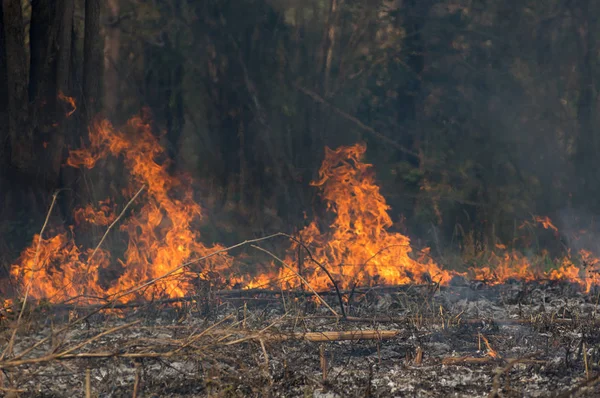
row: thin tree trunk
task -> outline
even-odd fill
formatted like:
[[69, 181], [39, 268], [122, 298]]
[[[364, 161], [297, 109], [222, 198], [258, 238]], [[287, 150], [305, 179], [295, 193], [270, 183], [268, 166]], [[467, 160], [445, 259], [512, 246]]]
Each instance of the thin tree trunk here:
[[330, 90], [331, 69], [336, 41], [338, 19], [339, 13], [339, 9], [343, 0], [331, 0], [326, 34], [327, 36], [325, 48], [325, 62], [323, 74], [323, 89], [324, 95], [326, 98]]
[[100, 33], [100, 20], [101, 4], [100, 0], [86, 0], [85, 9], [84, 54], [83, 79], [83, 96], [86, 119], [89, 122], [99, 110], [100, 94], [100, 81], [102, 74], [103, 52]]
[[596, 52], [594, 36], [594, 26], [589, 17], [591, 10], [589, 1], [583, 0], [577, 3], [579, 7], [574, 11], [577, 16], [575, 28], [580, 37], [579, 44], [581, 59], [578, 65], [579, 73], [579, 86], [580, 92], [577, 107], [578, 132], [575, 163], [578, 176], [581, 178], [580, 191], [578, 198], [581, 203], [589, 203], [589, 197], [596, 197], [600, 190], [600, 179], [597, 168], [597, 155], [600, 147], [594, 125], [594, 111], [596, 107], [596, 94], [594, 90], [595, 82], [594, 75], [595, 63], [593, 58]]
[[31, 57], [29, 93], [30, 100], [33, 105], [31, 118], [33, 122], [34, 145], [37, 155], [38, 176], [42, 178], [37, 182], [43, 193], [50, 192], [58, 188], [60, 171], [63, 157], [65, 127], [64, 122], [66, 113], [70, 107], [58, 98], [62, 95], [69, 95], [71, 46], [70, 36], [72, 28], [74, 5], [73, 0], [37, 0], [32, 2], [32, 15], [30, 33]]
[[24, 23], [20, 0], [2, 0], [3, 11], [4, 33], [6, 56], [7, 95], [8, 101], [8, 128], [10, 140], [11, 156], [11, 164], [21, 170], [31, 170], [33, 159], [32, 133], [29, 124], [27, 85], [28, 81], [27, 76]]
[[[105, 28], [104, 57], [104, 75], [103, 86], [104, 92], [103, 105], [105, 113], [108, 117], [115, 117], [117, 112], [119, 95], [119, 81], [117, 67], [119, 59], [119, 55], [121, 46], [121, 32], [119, 24], [115, 23]], [[120, 12], [120, 0], [109, 0], [106, 2], [109, 17], [114, 21], [118, 20]]]
[[[3, 5], [0, 3], [0, 192], [6, 192], [5, 186], [6, 180], [5, 175], [9, 165], [10, 153], [10, 145], [9, 147], [10, 138], [8, 126], [9, 125], [8, 104], [8, 86], [7, 65], [6, 42], [5, 44]], [[0, 194], [0, 200], [5, 201], [4, 194]], [[0, 212], [4, 209], [0, 208]]]
[[51, 162], [52, 171], [58, 178], [63, 163], [66, 137], [72, 133], [71, 129], [72, 121], [71, 116], [74, 111], [72, 105], [64, 97], [73, 97], [72, 86], [72, 78], [71, 61], [73, 50], [72, 43], [74, 8], [74, 0], [59, 0], [58, 5], [58, 11], [57, 20], [61, 22], [58, 31], [58, 50], [56, 68], [56, 88], [55, 97], [60, 97], [63, 99], [58, 103], [57, 112], [57, 116], [58, 128], [54, 135], [52, 142], [53, 152]]
[[7, 61], [6, 47], [4, 31], [4, 24], [3, 7], [0, 3], [0, 166], [3, 170], [7, 166], [6, 161], [8, 158], [8, 153], [5, 151], [8, 147], [9, 138], [8, 123], [8, 90]]
[[62, 17], [59, 32], [58, 42], [59, 46], [57, 66], [57, 91], [66, 95], [72, 95], [71, 88], [72, 73], [71, 70], [72, 44], [73, 23], [74, 9], [74, 0], [59, 0], [59, 5], [58, 9], [59, 13]]
[[[409, 127], [404, 130], [412, 132], [401, 137], [400, 143], [405, 147], [411, 149], [416, 149], [417, 144], [415, 140], [419, 135], [414, 128], [418, 117], [417, 112], [417, 107], [425, 61], [424, 60], [425, 46], [423, 41], [422, 32], [429, 11], [430, 3], [428, 0], [408, 0], [404, 2], [404, 9], [405, 19], [402, 25], [406, 31], [406, 38], [403, 44], [404, 49], [403, 60], [408, 69], [410, 76], [406, 84], [402, 86], [398, 92], [397, 99], [398, 108], [397, 111], [397, 121], [399, 125]], [[415, 157], [410, 157], [405, 160], [412, 162], [416, 161]]]

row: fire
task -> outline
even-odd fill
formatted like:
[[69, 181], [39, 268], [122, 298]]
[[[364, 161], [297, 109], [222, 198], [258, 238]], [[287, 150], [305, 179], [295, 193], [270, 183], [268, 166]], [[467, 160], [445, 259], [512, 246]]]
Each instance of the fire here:
[[485, 345], [487, 350], [486, 355], [492, 358], [496, 359], [500, 359], [502, 358], [498, 352], [492, 348], [492, 347], [489, 341], [483, 334], [479, 333], [479, 337], [480, 341], [479, 345], [481, 346], [481, 340], [483, 341]]
[[75, 210], [74, 215], [75, 222], [80, 225], [85, 223], [102, 226], [106, 226], [112, 223], [116, 219], [115, 206], [111, 205], [111, 199], [106, 199], [108, 200], [98, 202], [98, 209], [96, 210], [91, 204], [83, 208], [79, 208]]
[[[372, 166], [361, 161], [367, 149], [363, 143], [334, 150], [326, 148], [325, 158], [319, 172], [319, 179], [310, 184], [319, 188], [328, 210], [334, 215], [332, 221], [323, 229], [321, 220], [316, 219], [298, 233], [302, 245], [309, 248], [315, 261], [328, 269], [340, 286], [346, 288], [358, 285], [423, 283], [432, 281], [446, 284], [455, 276], [465, 276], [494, 285], [504, 283], [509, 280], [531, 281], [540, 280], [570, 281], [578, 284], [588, 292], [592, 286], [600, 284], [600, 261], [591, 252], [581, 251], [578, 256], [585, 267], [578, 267], [570, 254], [553, 262], [561, 264], [555, 269], [548, 270], [546, 255], [538, 256], [535, 261], [501, 243], [495, 245], [496, 250], [479, 259], [480, 265], [471, 267], [466, 274], [445, 270], [431, 259], [428, 247], [414, 254], [408, 237], [398, 233], [389, 231], [392, 221], [389, 215], [389, 207], [376, 184]], [[310, 255], [298, 258], [300, 243], [292, 245], [286, 260], [288, 264], [297, 263], [297, 272], [307, 279], [313, 288], [325, 289], [330, 287], [331, 281], [321, 267], [311, 263]], [[290, 270], [282, 269], [279, 275], [287, 287], [299, 286], [298, 278]], [[534, 216], [533, 220], [558, 235], [558, 230], [549, 217]]]
[[[426, 254], [417, 259], [411, 258], [412, 250], [409, 237], [389, 230], [393, 223], [389, 213], [390, 208], [375, 181], [372, 165], [361, 162], [367, 148], [363, 143], [347, 147], [341, 147], [335, 150], [326, 148], [325, 158], [319, 172], [319, 179], [310, 184], [319, 188], [328, 210], [333, 213], [333, 220], [323, 229], [319, 220], [314, 220], [299, 233], [300, 240], [311, 249], [315, 260], [328, 269], [341, 287], [345, 288], [357, 285], [421, 283], [431, 281], [446, 283], [452, 278], [452, 274], [442, 269]], [[325, 289], [331, 285], [329, 278], [321, 268], [309, 263], [305, 258], [304, 262], [311, 268], [297, 270], [310, 282], [314, 289]], [[281, 269], [280, 278], [289, 281], [287, 286], [295, 286], [299, 282], [287, 269]], [[299, 244], [294, 244], [287, 259], [287, 263], [294, 263]]]
[[[207, 212], [194, 199], [191, 183], [185, 177], [171, 175], [166, 153], [151, 130], [150, 123], [141, 117], [133, 117], [123, 129], [117, 129], [105, 120], [98, 120], [89, 131], [89, 147], [70, 151], [67, 166], [92, 169], [101, 160], [111, 156], [122, 162], [130, 177], [130, 185], [122, 194], [132, 200], [125, 206], [111, 199], [74, 210], [75, 226], [65, 230], [54, 230], [34, 237], [32, 245], [23, 252], [17, 264], [12, 266], [11, 274], [33, 298], [45, 298], [55, 302], [76, 298], [86, 302], [97, 302], [137, 287], [150, 280], [162, 279], [135, 294], [121, 297], [120, 301], [186, 296], [194, 293], [195, 283], [198, 279], [251, 288], [280, 282], [283, 288], [300, 287], [299, 274], [316, 290], [330, 289], [331, 280], [325, 269], [341, 288], [382, 284], [436, 283], [445, 284], [458, 275], [497, 285], [513, 278], [524, 281], [545, 280], [566, 280], [577, 283], [587, 291], [600, 283], [600, 261], [590, 252], [581, 251], [575, 260], [569, 254], [559, 261], [556, 269], [548, 270], [543, 256], [534, 261], [498, 242], [490, 252], [465, 274], [446, 270], [432, 259], [428, 248], [414, 251], [408, 236], [392, 231], [390, 208], [376, 183], [373, 166], [363, 161], [367, 146], [361, 144], [325, 150], [325, 157], [313, 186], [319, 190], [329, 214], [322, 219], [316, 218], [298, 233], [298, 241], [291, 244], [284, 262], [292, 267], [271, 268], [256, 275], [233, 276], [233, 258], [227, 254], [211, 257], [192, 270], [179, 267], [189, 261], [223, 249], [219, 244], [211, 246], [203, 244], [196, 224]], [[84, 248], [74, 235], [90, 226], [104, 230], [124, 247], [99, 245], [105, 237], [94, 237], [94, 244]], [[534, 221], [558, 234], [558, 229], [548, 217], [534, 216]], [[112, 254], [120, 252], [122, 256], [115, 260]], [[169, 278], [160, 278], [170, 272]]]
[[58, 99], [64, 102], [70, 106], [71, 106], [71, 110], [66, 113], [66, 117], [68, 118], [73, 115], [73, 114], [77, 109], [75, 98], [68, 96], [61, 92], [59, 92], [58, 95]]
[[[100, 282], [100, 272], [113, 267], [109, 250], [80, 249], [72, 235], [67, 232], [60, 233], [48, 239], [36, 236], [31, 247], [24, 251], [18, 263], [12, 267], [12, 275], [25, 285], [32, 280], [31, 296], [35, 298], [47, 298], [54, 301], [75, 297], [107, 297], [133, 288], [148, 280], [160, 277], [191, 259], [203, 256], [223, 247], [217, 245], [210, 247], [201, 243], [199, 234], [193, 224], [203, 216], [203, 211], [198, 203], [194, 201], [192, 189], [183, 179], [171, 176], [168, 172], [165, 152], [151, 131], [150, 124], [137, 116], [129, 121], [124, 132], [116, 129], [106, 120], [99, 121], [90, 130], [90, 147], [71, 151], [67, 162], [68, 166], [93, 168], [99, 160], [111, 155], [122, 159], [132, 179], [131, 187], [124, 193], [130, 198], [141, 185], [146, 187], [144, 196], [127, 217], [123, 219], [118, 229], [128, 244], [118, 270], [111, 269], [111, 274], [118, 273], [117, 278], [104, 287]], [[196, 274], [186, 273], [183, 269], [138, 294], [147, 299], [159, 297], [180, 297], [193, 293], [193, 277], [206, 278], [209, 273], [231, 269], [232, 259], [225, 254], [207, 260]], [[112, 223], [116, 218], [115, 206], [108, 200], [99, 203], [97, 209], [89, 206], [75, 211], [75, 222], [105, 226]], [[123, 301], [133, 300], [134, 296], [126, 296]]]

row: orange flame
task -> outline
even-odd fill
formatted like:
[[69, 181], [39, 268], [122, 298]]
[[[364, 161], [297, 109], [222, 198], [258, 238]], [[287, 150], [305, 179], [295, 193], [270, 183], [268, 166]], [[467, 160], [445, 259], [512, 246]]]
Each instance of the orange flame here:
[[73, 114], [77, 109], [75, 98], [67, 96], [62, 92], [58, 92], [58, 98], [62, 101], [66, 103], [71, 106], [71, 110], [70, 111], [66, 113], [66, 117], [68, 118], [73, 115]]
[[[147, 193], [141, 206], [132, 213], [119, 227], [127, 235], [128, 243], [124, 258], [120, 260], [121, 268], [110, 272], [119, 274], [115, 281], [103, 288], [99, 282], [99, 272], [111, 265], [110, 251], [100, 250], [91, 258], [92, 248], [82, 253], [73, 239], [64, 233], [39, 241], [39, 236], [34, 237], [34, 244], [23, 253], [18, 264], [12, 267], [12, 275], [25, 283], [29, 280], [33, 282], [31, 293], [34, 298], [46, 297], [57, 301], [65, 297], [84, 296], [102, 296], [114, 294], [133, 288], [150, 279], [160, 277], [193, 258], [203, 256], [221, 248], [221, 246], [208, 247], [201, 243], [199, 233], [191, 224], [202, 217], [202, 208], [193, 199], [192, 189], [179, 178], [172, 177], [167, 171], [168, 164], [158, 160], [165, 157], [164, 151], [151, 131], [150, 125], [139, 118], [133, 118], [127, 123], [128, 134], [117, 130], [106, 120], [96, 123], [90, 130], [90, 147], [70, 152], [67, 164], [71, 166], [92, 168], [99, 160], [110, 155], [122, 158], [136, 185], [145, 185]], [[147, 299], [158, 297], [181, 297], [193, 291], [192, 275], [182, 269], [139, 294]], [[114, 208], [106, 201], [101, 203], [98, 211], [89, 206], [75, 211], [75, 220], [106, 226], [115, 219]], [[202, 268], [195, 276], [202, 278], [215, 271], [230, 270], [232, 259], [226, 255], [211, 257], [203, 263]], [[126, 301], [135, 298], [130, 296], [122, 299]], [[38, 241], [41, 247], [37, 253]], [[133, 188], [127, 193], [131, 196]]]
[[[177, 269], [173, 274], [133, 296], [121, 297], [122, 302], [137, 298], [182, 297], [193, 293], [196, 279], [209, 279], [233, 286], [238, 285], [248, 288], [262, 286], [277, 279], [286, 288], [299, 287], [298, 273], [315, 289], [331, 288], [330, 278], [322, 268], [326, 268], [340, 287], [347, 288], [358, 285], [424, 283], [437, 282], [446, 285], [455, 275], [468, 276], [494, 285], [511, 279], [526, 280], [567, 280], [577, 283], [588, 291], [600, 282], [600, 261], [590, 252], [581, 251], [577, 262], [568, 255], [562, 259], [559, 268], [549, 271], [541, 259], [535, 262], [499, 243], [495, 245], [496, 250], [477, 260], [482, 266], [474, 266], [465, 274], [445, 270], [432, 259], [427, 248], [414, 252], [409, 237], [391, 230], [390, 208], [376, 183], [372, 165], [362, 162], [367, 147], [363, 144], [325, 150], [325, 157], [316, 181], [310, 184], [318, 188], [330, 214], [322, 220], [315, 219], [298, 233], [301, 243], [292, 243], [284, 262], [296, 265], [296, 273], [287, 268], [275, 268], [257, 275], [233, 276], [233, 258], [225, 254], [212, 257], [198, 266], [194, 273], [177, 268], [188, 261], [222, 249], [220, 245], [208, 246], [202, 243], [196, 224], [204, 215], [204, 211], [194, 199], [190, 183], [183, 176], [175, 177], [169, 173], [166, 153], [152, 132], [149, 123], [138, 116], [130, 120], [123, 130], [115, 129], [107, 120], [99, 120], [90, 128], [89, 147], [71, 151], [67, 164], [73, 167], [93, 168], [100, 160], [111, 156], [122, 160], [133, 182], [124, 194], [131, 198], [141, 185], [147, 188], [111, 233], [125, 242], [124, 253], [117, 266], [107, 247], [83, 249], [75, 240], [73, 229], [55, 233], [49, 238], [34, 237], [33, 244], [23, 252], [17, 264], [13, 265], [10, 273], [24, 287], [31, 283], [30, 296], [55, 301], [78, 297], [90, 302], [126, 291]], [[75, 210], [74, 217], [77, 225], [111, 226], [117, 220], [118, 206], [113, 200], [106, 200]], [[558, 231], [549, 218], [537, 216], [533, 219], [547, 229]], [[302, 254], [302, 245], [312, 250], [310, 255]]]
[[482, 339], [486, 347], [487, 351], [486, 355], [492, 358], [499, 359], [501, 358], [500, 354], [495, 350], [491, 347], [491, 345], [488, 340], [484, 335], [480, 333], [479, 335], [480, 339]]
[[[313, 251], [314, 258], [329, 270], [342, 287], [349, 287], [354, 285], [391, 284], [404, 284], [414, 282], [424, 282], [432, 280], [447, 283], [452, 277], [451, 273], [440, 268], [425, 254], [418, 260], [411, 257], [412, 250], [409, 238], [399, 233], [389, 232], [392, 222], [389, 212], [390, 208], [375, 182], [372, 165], [361, 162], [367, 147], [363, 143], [347, 147], [341, 147], [335, 150], [326, 148], [325, 158], [319, 172], [319, 179], [310, 184], [319, 188], [327, 207], [334, 215], [332, 221], [325, 230], [321, 229], [319, 220], [314, 220], [299, 233], [300, 240]], [[310, 269], [299, 270], [308, 280], [313, 288], [321, 289], [329, 287], [331, 283], [324, 271], [312, 263]], [[297, 286], [297, 280], [288, 270], [282, 269], [280, 279], [289, 280], [288, 286]], [[294, 255], [298, 250], [298, 244], [294, 244], [287, 259], [288, 264], [294, 262]]]

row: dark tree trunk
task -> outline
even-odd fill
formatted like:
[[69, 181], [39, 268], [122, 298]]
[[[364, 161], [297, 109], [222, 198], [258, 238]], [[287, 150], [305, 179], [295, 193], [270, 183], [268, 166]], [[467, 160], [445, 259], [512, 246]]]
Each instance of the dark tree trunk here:
[[161, 39], [165, 46], [158, 49], [155, 45], [147, 44], [145, 51], [145, 56], [147, 71], [144, 84], [146, 101], [152, 111], [155, 123], [161, 128], [166, 128], [167, 148], [170, 159], [176, 164], [178, 156], [178, 148], [184, 122], [183, 91], [183, 75], [184, 71], [181, 58], [173, 47], [170, 39], [165, 35]]
[[[417, 135], [414, 126], [417, 119], [417, 105], [421, 87], [422, 75], [424, 68], [424, 58], [425, 48], [422, 36], [422, 31], [428, 16], [430, 4], [428, 0], [408, 0], [404, 3], [405, 11], [405, 16], [403, 25], [406, 30], [403, 53], [402, 58], [408, 70], [409, 77], [406, 83], [400, 89], [397, 96], [397, 121], [400, 126], [407, 126], [404, 131], [412, 133], [406, 133], [399, 137], [399, 142], [406, 148], [413, 149], [415, 146], [415, 138]], [[405, 160], [415, 164], [417, 161], [415, 157], [402, 154]]]
[[[104, 56], [103, 103], [105, 115], [110, 118], [115, 118], [118, 120], [121, 115], [117, 115], [120, 93], [120, 88], [119, 75], [117, 69], [121, 44], [121, 31], [120, 27], [116, 22], [105, 27]], [[107, 0], [107, 10], [112, 21], [117, 21], [120, 13], [120, 0]]]
[[[6, 45], [4, 31], [4, 23], [3, 6], [0, 2], [0, 201], [5, 202], [8, 189], [8, 182], [6, 176], [10, 163], [10, 147], [9, 118], [8, 111], [9, 107], [8, 102], [8, 87], [7, 62]], [[0, 215], [4, 209], [0, 206]]]
[[103, 52], [100, 31], [100, 20], [101, 4], [100, 0], [86, 0], [85, 10], [84, 54], [83, 77], [83, 96], [86, 119], [89, 122], [96, 114], [100, 108], [100, 82], [102, 74]]
[[[33, 123], [34, 147], [39, 170], [36, 185], [46, 194], [58, 188], [58, 179], [59, 175], [63, 141], [59, 125], [62, 121], [62, 112], [58, 112], [59, 104], [58, 94], [60, 90], [57, 78], [60, 74], [62, 79], [68, 82], [68, 69], [64, 70], [64, 56], [70, 56], [70, 51], [59, 43], [59, 34], [62, 23], [65, 18], [61, 13], [66, 11], [64, 7], [64, 0], [34, 0], [32, 4], [32, 15], [30, 32], [31, 54], [29, 96], [32, 107], [31, 119]], [[63, 57], [61, 66], [63, 70], [58, 71], [59, 56]]]
[[[5, 36], [4, 34], [3, 7], [0, 3], [0, 170], [6, 170], [8, 166], [9, 152], [9, 133], [8, 126], [9, 122], [8, 117], [8, 84], [6, 50]], [[4, 173], [0, 172], [0, 192], [2, 192]]]
[[57, 65], [57, 86], [58, 92], [67, 95], [72, 95], [71, 86], [72, 75], [71, 70], [72, 44], [73, 19], [74, 11], [74, 0], [58, 0], [58, 14], [61, 18], [58, 38], [58, 45], [59, 47]]
[[27, 75], [25, 43], [24, 24], [20, 0], [3, 0], [3, 13], [6, 66], [8, 108], [8, 133], [10, 140], [10, 162], [13, 166], [22, 171], [31, 171], [33, 160], [33, 146], [32, 133], [29, 123], [27, 87], [28, 80]]
[[[591, 11], [589, 0], [576, 3], [580, 6], [574, 10], [576, 17], [575, 28], [580, 37], [579, 44], [581, 59], [578, 66], [579, 70], [579, 87], [580, 91], [577, 106], [578, 133], [575, 164], [577, 173], [580, 179], [580, 191], [577, 197], [578, 205], [590, 204], [589, 197], [597, 197], [600, 192], [600, 177], [597, 160], [600, 143], [595, 130], [595, 120], [594, 115], [597, 100], [594, 88], [595, 84], [594, 72], [595, 64], [594, 55], [596, 51], [595, 34], [593, 22], [589, 17]], [[598, 210], [598, 205], [592, 205], [593, 210]]]
[[183, 65], [180, 63], [175, 65], [170, 73], [170, 85], [168, 89], [168, 101], [166, 101], [167, 129], [168, 147], [170, 157], [173, 161], [175, 165], [178, 161], [179, 147], [179, 142], [183, 129], [184, 121], [183, 86]]
[[[57, 112], [58, 122], [56, 131], [50, 144], [51, 156], [50, 165], [53, 175], [59, 186], [72, 188], [61, 195], [59, 205], [64, 218], [67, 222], [71, 222], [73, 198], [75, 193], [74, 188], [75, 173], [73, 169], [62, 167], [67, 154], [67, 144], [73, 143], [73, 136], [76, 129], [76, 122], [75, 111], [70, 103], [63, 99], [58, 102]], [[74, 52], [73, 41], [73, 21], [75, 4], [74, 0], [58, 0], [58, 15], [60, 22], [58, 34], [58, 52], [56, 66], [56, 96], [74, 97], [73, 86], [73, 79], [72, 60]]]

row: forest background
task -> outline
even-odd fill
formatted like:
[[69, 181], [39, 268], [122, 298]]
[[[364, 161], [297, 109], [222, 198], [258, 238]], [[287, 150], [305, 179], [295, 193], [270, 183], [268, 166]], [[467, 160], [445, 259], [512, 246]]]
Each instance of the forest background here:
[[[208, 216], [203, 237], [225, 244], [276, 231], [295, 232], [314, 216], [327, 217], [316, 188], [310, 187], [324, 155], [324, 148], [364, 142], [381, 190], [390, 205], [395, 230], [408, 234], [419, 247], [430, 246], [442, 264], [452, 253], [467, 261], [502, 245], [537, 254], [555, 254], [577, 248], [597, 249], [595, 219], [600, 212], [600, 144], [598, 112], [600, 35], [600, 3], [589, 0], [384, 0], [1, 0], [0, 15], [0, 259], [6, 270], [42, 225], [54, 191], [62, 189], [54, 222], [71, 224], [73, 206], [117, 196], [127, 179], [117, 161], [106, 161], [95, 171], [83, 172], [63, 167], [68, 151], [85, 143], [87, 127], [98, 114], [119, 125], [140, 112], [151, 118], [173, 162], [172, 171], [189, 173]], [[534, 216], [549, 216], [559, 228], [560, 235], [533, 224]], [[78, 111], [70, 116], [71, 105], [63, 97], [74, 97]], [[585, 240], [572, 238], [587, 230]]]

